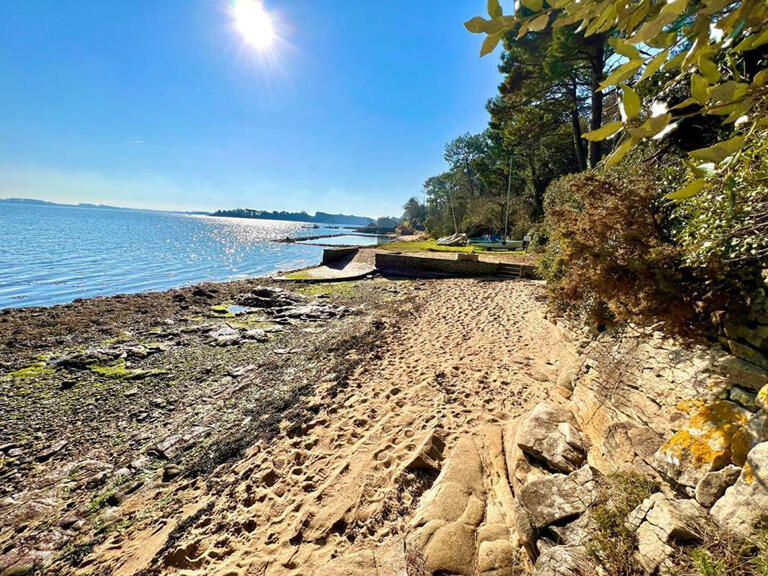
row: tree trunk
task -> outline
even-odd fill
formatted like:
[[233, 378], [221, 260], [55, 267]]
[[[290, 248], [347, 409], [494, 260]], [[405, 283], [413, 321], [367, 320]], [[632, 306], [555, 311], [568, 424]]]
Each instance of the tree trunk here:
[[470, 197], [474, 197], [475, 193], [474, 192], [474, 185], [470, 168], [470, 165], [468, 161], [465, 161], [465, 167], [466, 169], [470, 192]]
[[544, 213], [543, 207], [544, 191], [539, 184], [534, 162], [530, 155], [527, 158], [531, 175], [531, 184], [534, 192], [533, 196], [534, 204], [532, 218], [537, 221]]
[[[605, 50], [604, 45], [605, 39], [603, 35], [595, 36], [593, 46], [593, 50], [590, 57], [591, 77], [591, 89], [592, 93], [591, 102], [591, 107], [590, 130], [596, 130], [600, 128], [602, 124], [603, 106], [603, 94], [599, 87], [600, 84], [603, 79]], [[602, 155], [602, 142], [598, 141], [590, 141], [589, 146], [589, 164], [592, 169], [600, 162]]]
[[584, 143], [582, 137], [577, 97], [576, 80], [572, 77], [571, 85], [568, 89], [568, 94], [571, 101], [571, 110], [570, 110], [576, 156], [579, 171], [584, 171], [587, 167], [585, 155]]

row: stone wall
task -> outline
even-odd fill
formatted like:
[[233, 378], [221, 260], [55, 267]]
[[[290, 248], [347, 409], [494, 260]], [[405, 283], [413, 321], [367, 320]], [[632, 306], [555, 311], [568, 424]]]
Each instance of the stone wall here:
[[452, 276], [495, 276], [499, 273], [500, 263], [491, 262], [422, 257], [391, 253], [376, 253], [375, 258], [375, 265], [378, 270], [393, 273], [402, 273], [409, 276], [424, 274], [425, 275], [442, 274]]
[[338, 248], [324, 248], [321, 265], [326, 265], [333, 264], [355, 255], [358, 251], [358, 248], [354, 247], [342, 247]]

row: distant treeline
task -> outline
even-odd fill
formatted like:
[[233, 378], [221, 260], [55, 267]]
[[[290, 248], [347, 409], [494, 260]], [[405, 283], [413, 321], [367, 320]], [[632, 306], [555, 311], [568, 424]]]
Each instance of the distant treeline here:
[[231, 210], [221, 210], [211, 213], [211, 216], [279, 220], [286, 221], [295, 221], [316, 223], [344, 225], [366, 226], [374, 221], [370, 218], [351, 215], [336, 214], [332, 214], [321, 212], [316, 212], [313, 216], [305, 212], [268, 211], [249, 209], [233, 209]]

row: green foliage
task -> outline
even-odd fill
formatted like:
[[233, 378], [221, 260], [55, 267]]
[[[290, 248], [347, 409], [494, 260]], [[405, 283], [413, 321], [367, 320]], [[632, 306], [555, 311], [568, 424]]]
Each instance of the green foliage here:
[[727, 174], [719, 173], [706, 182], [699, 180], [693, 182], [702, 182], [703, 193], [697, 195], [688, 202], [682, 203], [677, 208], [679, 217], [687, 223], [679, 232], [678, 238], [683, 250], [686, 263], [691, 266], [706, 267], [720, 275], [732, 273], [746, 265], [758, 264], [768, 256], [768, 138], [762, 133], [761, 139], [742, 153]]
[[670, 566], [662, 572], [663, 576], [768, 576], [768, 533], [764, 530], [749, 538], [727, 532], [711, 521], [704, 527], [699, 544], [693, 548], [681, 546], [672, 557]]
[[[768, 42], [768, 4], [763, 0], [677, 0], [666, 2], [647, 0], [549, 0], [545, 6], [543, 0], [523, 0], [523, 7], [512, 16], [504, 15], [495, 9], [489, 11], [490, 19], [474, 18], [465, 24], [469, 32], [487, 34], [481, 53], [489, 53], [505, 35], [515, 35], [518, 39], [576, 26], [586, 39], [611, 37], [610, 45], [621, 57], [598, 86], [593, 87], [594, 92], [620, 87], [623, 94], [620, 141], [608, 163], [613, 166], [633, 147], [642, 141], [662, 138], [674, 129], [681, 120], [694, 116], [713, 116], [721, 119], [725, 128], [716, 143], [691, 153], [691, 172], [697, 181], [709, 177], [703, 170], [710, 169], [712, 173], [727, 172], [744, 148], [756, 139], [756, 133], [766, 126], [765, 103], [768, 98], [768, 72], [765, 59]], [[669, 106], [650, 106], [652, 98], [672, 91], [682, 84], [690, 85], [688, 98]], [[614, 123], [609, 130], [595, 122], [586, 137], [600, 141], [620, 131]], [[643, 100], [639, 95], [645, 83], [652, 83], [660, 71], [667, 79]], [[677, 196], [693, 195], [703, 187], [700, 182]], [[633, 89], [629, 86], [639, 74]]]

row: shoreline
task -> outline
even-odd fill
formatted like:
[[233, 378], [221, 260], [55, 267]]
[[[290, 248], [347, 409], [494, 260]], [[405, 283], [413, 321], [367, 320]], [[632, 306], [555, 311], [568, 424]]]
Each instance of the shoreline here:
[[[0, 316], [0, 411], [8, 425], [2, 433], [0, 513], [7, 519], [0, 531], [3, 546], [0, 567], [34, 561], [69, 575], [104, 568], [128, 575], [145, 568], [156, 574], [172, 568], [175, 543], [188, 537], [203, 509], [213, 516], [232, 513], [216, 506], [243, 500], [226, 494], [243, 486], [243, 469], [266, 482], [262, 489], [285, 504], [328, 497], [328, 484], [320, 481], [344, 457], [343, 470], [380, 470], [366, 489], [383, 493], [365, 506], [394, 505], [394, 494], [405, 489], [413, 506], [429, 482], [417, 474], [403, 485], [398, 466], [382, 468], [364, 452], [345, 454], [362, 436], [393, 446], [392, 463], [408, 459], [431, 421], [445, 431], [447, 440], [479, 421], [495, 422], [503, 414], [514, 414], [542, 392], [535, 387], [540, 370], [523, 341], [546, 338], [540, 314], [541, 282], [516, 281], [505, 294], [497, 284], [474, 280], [394, 280], [379, 277], [350, 282], [307, 284], [254, 279], [142, 294], [91, 299], [50, 308], [15, 309]], [[476, 397], [470, 401], [456, 388], [433, 416], [424, 378], [441, 381], [445, 369], [467, 374]], [[290, 525], [303, 517], [287, 511], [277, 542], [269, 543], [269, 531], [255, 530], [251, 534], [276, 557], [295, 552]], [[509, 391], [504, 334], [522, 321], [527, 328], [514, 350], [526, 372], [513, 377], [520, 394]], [[334, 549], [347, 549], [350, 541], [333, 535], [334, 545], [312, 552], [293, 569], [281, 568], [274, 573], [306, 573], [325, 564]], [[358, 479], [343, 472], [332, 490], [343, 500], [358, 498]], [[230, 318], [221, 306], [247, 302], [266, 307]], [[372, 432], [385, 422], [407, 418], [400, 432]], [[413, 507], [401, 504], [392, 529], [405, 525]], [[311, 514], [334, 513], [334, 505], [305, 503]], [[473, 294], [483, 292], [486, 302], [479, 311]], [[503, 329], [498, 326], [499, 305], [506, 311]], [[160, 539], [150, 537], [160, 526], [167, 526]], [[432, 326], [447, 313], [443, 328]], [[461, 346], [451, 344], [457, 337], [467, 340]], [[22, 525], [22, 534], [8, 529]]]

